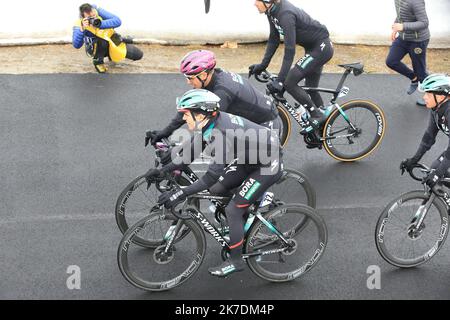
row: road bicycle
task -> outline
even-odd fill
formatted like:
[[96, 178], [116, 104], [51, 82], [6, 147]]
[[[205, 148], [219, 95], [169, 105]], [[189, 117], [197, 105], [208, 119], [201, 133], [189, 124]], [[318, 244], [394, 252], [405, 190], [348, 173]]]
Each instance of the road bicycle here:
[[[357, 77], [364, 72], [364, 66], [360, 63], [338, 65], [345, 69], [336, 89], [318, 88], [301, 86], [307, 92], [324, 92], [332, 95], [329, 105], [321, 110], [327, 118], [321, 130], [314, 129], [309, 123], [309, 113], [304, 107], [297, 103], [293, 106], [281, 95], [267, 89], [267, 94], [273, 97], [276, 103], [283, 126], [281, 137], [282, 145], [286, 145], [292, 130], [291, 117], [301, 126], [300, 132], [308, 148], [325, 149], [328, 154], [336, 160], [348, 162], [360, 160], [371, 154], [380, 144], [384, 136], [386, 128], [386, 121], [383, 110], [373, 102], [361, 99], [353, 100], [340, 104], [336, 102], [338, 98], [346, 97], [350, 89], [343, 85], [351, 72]], [[259, 82], [266, 83], [277, 77], [266, 70], [254, 76]]]
[[[129, 227], [159, 208], [157, 201], [159, 194], [165, 191], [170, 190], [175, 186], [186, 186], [196, 181], [200, 178], [191, 168], [186, 166], [184, 169], [174, 171], [171, 175], [171, 179], [158, 180], [151, 184], [148, 190], [145, 175], [141, 175], [132, 180], [123, 190], [120, 194], [116, 202], [115, 209], [115, 218], [120, 231], [125, 234]], [[316, 193], [307, 176], [300, 172], [295, 170], [286, 168], [283, 171], [282, 177], [267, 190], [276, 195], [273, 199], [273, 203], [279, 205], [287, 203], [303, 203], [313, 208], [316, 208]], [[160, 156], [165, 152], [169, 152], [169, 148], [176, 145], [163, 138], [163, 142], [155, 144], [155, 167], [160, 167]], [[163, 238], [148, 238], [135, 241], [144, 247], [158, 247], [162, 242]], [[218, 220], [218, 216], [220, 212], [216, 210], [218, 206], [217, 201], [212, 198], [206, 205], [208, 210]], [[210, 159], [203, 157], [198, 163], [207, 164]], [[155, 223], [154, 228], [160, 228], [161, 221]]]
[[[172, 210], [159, 207], [126, 231], [119, 245], [117, 256], [119, 268], [126, 280], [136, 287], [148, 291], [162, 291], [174, 288], [184, 283], [196, 273], [204, 260], [207, 244], [205, 234], [210, 234], [220, 247], [222, 259], [226, 259], [229, 251], [228, 229], [223, 227], [226, 222], [226, 218], [222, 220], [220, 227], [199, 209], [197, 201], [213, 199], [222, 203], [227, 203], [231, 197], [212, 196], [206, 191], [188, 198], [183, 204]], [[273, 282], [282, 282], [291, 281], [303, 275], [312, 269], [323, 255], [327, 242], [327, 229], [323, 220], [312, 208], [302, 204], [286, 204], [273, 206], [273, 194], [266, 192], [263, 197], [249, 208], [247, 221], [245, 225], [245, 235], [242, 256], [253, 273], [266, 280]], [[167, 226], [159, 229], [162, 242], [155, 248], [145, 248], [137, 243], [155, 231], [154, 227], [157, 221], [165, 221]], [[173, 188], [178, 188], [174, 182]]]
[[[431, 189], [423, 182], [424, 190], [411, 191], [403, 194], [389, 203], [382, 212], [377, 222], [375, 233], [376, 248], [385, 261], [395, 266], [403, 268], [416, 267], [430, 260], [440, 250], [446, 239], [449, 231], [449, 219], [450, 197], [446, 190], [450, 185], [450, 178], [445, 178], [436, 186]], [[418, 181], [422, 181], [431, 172], [429, 168], [422, 164], [417, 164], [409, 173], [412, 178]]]

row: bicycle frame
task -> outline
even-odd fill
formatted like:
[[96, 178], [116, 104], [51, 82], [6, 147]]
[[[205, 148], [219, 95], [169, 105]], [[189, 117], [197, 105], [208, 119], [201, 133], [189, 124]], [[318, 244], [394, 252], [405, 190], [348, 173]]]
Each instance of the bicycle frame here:
[[[184, 210], [189, 212], [190, 216], [203, 228], [204, 232], [209, 234], [226, 250], [230, 250], [230, 243], [224, 237], [224, 236], [208, 218], [200, 211], [193, 207], [189, 207]], [[252, 214], [265, 225], [266, 225], [271, 232], [286, 245], [286, 247], [272, 250], [255, 252], [253, 253], [246, 253], [242, 255], [243, 260], [252, 257], [277, 253], [281, 253], [291, 246], [288, 241], [276, 227], [266, 220], [258, 210], [255, 212], [250, 212], [249, 219], [251, 214]], [[164, 251], [167, 253], [172, 249], [173, 242], [181, 228], [183, 223], [183, 219], [177, 219], [175, 227], [171, 226], [164, 237], [166, 240], [166, 247]], [[223, 203], [230, 199], [229, 197], [213, 196], [206, 192], [194, 195], [189, 198], [193, 198], [211, 200], [215, 200]], [[259, 203], [255, 203], [255, 206], [259, 207]], [[274, 241], [272, 241], [264, 245], [268, 245]], [[254, 224], [255, 220], [251, 223]]]
[[[351, 122], [349, 118], [336, 101], [338, 98], [343, 97], [347, 95], [349, 91], [349, 87], [344, 87], [344, 84], [348, 76], [352, 70], [346, 69], [343, 74], [340, 80], [336, 89], [320, 88], [307, 87], [303, 86], [302, 87], [305, 91], [310, 92], [322, 92], [334, 94], [330, 102], [332, 109], [329, 114], [337, 108], [345, 120], [351, 127], [354, 131], [358, 131], [355, 127]], [[303, 129], [307, 124], [301, 119], [301, 115], [297, 111], [297, 109], [290, 105], [286, 99], [270, 92], [267, 89], [267, 94], [271, 95], [282, 107], [288, 111], [288, 112]], [[353, 132], [345, 135], [337, 136], [330, 136], [325, 138], [321, 137], [318, 139], [321, 141], [342, 138], [349, 138], [354, 136]], [[265, 70], [265, 73], [268, 79], [275, 77]], [[259, 82], [264, 82], [258, 78], [257, 78]], [[348, 131], [345, 127], [342, 131]]]

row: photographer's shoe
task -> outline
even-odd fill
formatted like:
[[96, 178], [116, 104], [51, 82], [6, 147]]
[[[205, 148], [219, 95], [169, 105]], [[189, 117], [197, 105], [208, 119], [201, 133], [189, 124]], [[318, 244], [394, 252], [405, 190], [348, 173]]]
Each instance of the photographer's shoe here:
[[106, 73], [108, 69], [107, 68], [105, 64], [103, 63], [101, 64], [94, 64], [94, 66], [98, 73]]
[[225, 277], [233, 273], [243, 271], [244, 269], [244, 263], [241, 259], [239, 262], [235, 261], [231, 261], [231, 259], [227, 259], [227, 260], [220, 265], [221, 266], [209, 268], [208, 271], [211, 275], [219, 277]]

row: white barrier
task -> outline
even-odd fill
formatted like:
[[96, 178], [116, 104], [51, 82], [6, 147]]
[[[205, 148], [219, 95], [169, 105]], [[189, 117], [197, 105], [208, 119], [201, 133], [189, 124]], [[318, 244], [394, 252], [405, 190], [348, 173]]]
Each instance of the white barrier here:
[[[265, 16], [259, 14], [254, 6], [254, 0], [211, 0], [211, 8], [209, 14], [205, 14], [203, 0], [166, 0], [162, 1], [152, 0], [99, 0], [95, 3], [122, 18], [123, 25], [118, 32], [133, 35], [137, 40], [160, 43], [219, 43], [229, 40], [236, 40], [240, 42], [252, 42], [266, 40], [269, 32], [268, 24]], [[389, 44], [390, 28], [395, 18], [394, 0], [290, 0], [296, 5], [303, 8], [314, 18], [326, 25], [330, 31], [335, 42], [340, 43]], [[0, 19], [0, 45], [26, 43], [71, 42], [72, 24], [77, 19], [78, 7], [84, 0], [41, 0], [9, 1], [2, 3], [2, 19]], [[447, 17], [450, 10], [450, 0], [426, 0], [427, 9], [432, 37], [430, 45], [436, 47], [450, 47], [450, 24]]]

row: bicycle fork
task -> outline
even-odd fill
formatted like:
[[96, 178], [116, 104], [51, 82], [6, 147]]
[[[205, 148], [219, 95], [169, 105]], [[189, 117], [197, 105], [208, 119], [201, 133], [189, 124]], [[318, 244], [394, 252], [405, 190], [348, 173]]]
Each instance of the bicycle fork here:
[[425, 225], [423, 222], [436, 196], [432, 191], [430, 197], [428, 200], [424, 200], [416, 212], [409, 225], [407, 231], [408, 231], [408, 235], [413, 239], [417, 239], [421, 234], [421, 233], [425, 227]]

